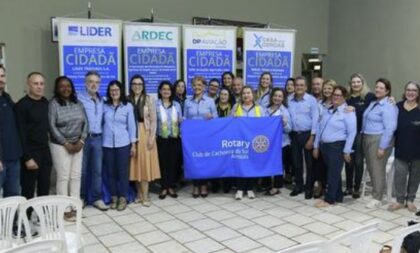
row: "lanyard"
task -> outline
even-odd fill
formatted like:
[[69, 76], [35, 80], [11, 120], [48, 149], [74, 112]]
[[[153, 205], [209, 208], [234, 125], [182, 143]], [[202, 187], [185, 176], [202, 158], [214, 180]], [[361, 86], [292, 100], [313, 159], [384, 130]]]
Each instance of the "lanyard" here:
[[334, 109], [330, 117], [326, 122], [320, 134], [320, 139], [322, 142], [322, 137], [323, 133], [325, 130], [328, 124], [333, 117], [334, 115], [337, 111], [337, 109]]

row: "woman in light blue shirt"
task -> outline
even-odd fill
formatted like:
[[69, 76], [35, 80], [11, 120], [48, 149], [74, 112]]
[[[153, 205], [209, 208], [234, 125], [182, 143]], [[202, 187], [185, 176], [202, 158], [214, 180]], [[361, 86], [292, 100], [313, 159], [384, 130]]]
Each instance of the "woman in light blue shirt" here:
[[158, 99], [156, 103], [157, 117], [157, 141], [159, 162], [161, 173], [161, 190], [159, 196], [160, 199], [164, 199], [168, 195], [173, 198], [177, 198], [177, 195], [175, 191], [175, 186], [177, 174], [181, 156], [181, 142], [179, 137], [180, 133], [179, 126], [182, 119], [182, 111], [179, 103], [173, 100], [170, 81], [162, 81], [158, 88]]
[[[254, 101], [254, 97], [252, 89], [250, 86], [243, 86], [241, 94], [241, 99], [240, 103], [235, 104], [231, 111], [231, 116], [240, 117], [262, 117], [266, 116], [266, 110], [262, 106], [258, 104]], [[235, 200], [242, 200], [244, 192], [247, 193], [248, 198], [253, 199], [256, 197], [253, 191], [255, 178], [238, 178], [237, 183], [237, 191], [235, 195]]]
[[111, 209], [116, 209], [121, 212], [126, 208], [129, 183], [129, 166], [130, 156], [136, 155], [136, 132], [137, 132], [133, 106], [128, 102], [126, 98], [123, 84], [116, 80], [114, 80], [109, 83], [107, 90], [107, 99], [104, 105], [103, 131], [104, 164], [107, 174], [105, 178], [111, 195]]
[[[319, 159], [314, 159], [312, 165], [314, 173], [315, 184], [314, 191], [314, 195], [313, 193], [314, 198], [319, 198], [323, 195], [326, 188], [326, 182], [327, 178], [326, 166], [321, 153], [318, 158]], [[331, 107], [333, 102], [332, 99], [333, 90], [337, 85], [335, 81], [331, 79], [325, 80], [322, 84], [322, 91], [321, 98], [323, 99], [318, 100], [320, 112], [320, 121], [322, 118], [323, 112]]]
[[328, 187], [324, 200], [317, 202], [315, 206], [321, 208], [326, 207], [337, 202], [342, 202], [343, 198], [341, 179], [341, 174], [344, 163], [344, 161], [349, 162], [353, 143], [356, 133], [357, 125], [355, 112], [346, 111], [346, 102], [347, 91], [343, 86], [338, 86], [333, 89], [332, 107], [324, 110], [318, 128], [314, 144], [313, 156], [317, 159], [322, 152], [327, 171], [327, 182]]
[[269, 72], [264, 72], [260, 75], [259, 84], [256, 93], [256, 100], [258, 104], [259, 104], [265, 108], [269, 105], [270, 101], [270, 93], [273, 86], [273, 78], [271, 73]]
[[366, 158], [367, 169], [369, 172], [373, 188], [372, 195], [373, 199], [365, 206], [370, 209], [371, 209], [380, 207], [385, 189], [385, 181], [386, 165], [392, 150], [393, 142], [393, 135], [397, 125], [398, 110], [396, 106], [389, 101], [389, 97], [391, 93], [391, 85], [390, 81], [384, 78], [380, 78], [376, 81], [375, 92], [376, 100], [371, 102], [370, 104], [363, 114], [362, 129], [363, 137], [363, 148]]
[[273, 184], [271, 184], [271, 176], [269, 180], [270, 189], [266, 191], [265, 195], [273, 196], [279, 194], [280, 192], [279, 188], [281, 188], [283, 184], [283, 178], [284, 172], [291, 166], [290, 139], [289, 134], [291, 130], [290, 115], [288, 111], [286, 102], [287, 98], [285, 90], [278, 88], [274, 88], [270, 95], [270, 103], [267, 109], [267, 115], [272, 116], [282, 117], [283, 126], [282, 145], [282, 153], [283, 171], [283, 175], [274, 176], [273, 180]]
[[[205, 97], [205, 92], [206, 82], [204, 78], [200, 76], [195, 76], [192, 82], [194, 93], [193, 97], [186, 100], [184, 106], [184, 118], [188, 119], [192, 119], [199, 120], [217, 118], [218, 116], [216, 106], [214, 100], [206, 96]], [[206, 180], [193, 180], [193, 191], [192, 196], [197, 199], [200, 195], [204, 198], [208, 196], [208, 191], [207, 187], [208, 181]]]

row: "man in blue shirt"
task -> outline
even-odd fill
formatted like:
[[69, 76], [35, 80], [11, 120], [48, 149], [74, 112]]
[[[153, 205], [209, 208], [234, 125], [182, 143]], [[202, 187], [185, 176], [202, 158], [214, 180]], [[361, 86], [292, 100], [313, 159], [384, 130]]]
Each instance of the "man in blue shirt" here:
[[306, 93], [307, 89], [306, 79], [303, 77], [297, 77], [295, 80], [295, 93], [289, 97], [289, 111], [291, 115], [291, 122], [292, 126], [291, 139], [292, 155], [295, 184], [294, 190], [290, 194], [290, 196], [296, 196], [303, 192], [303, 161], [302, 152], [304, 154], [306, 169], [305, 199], [310, 199], [313, 195], [314, 175], [312, 167], [312, 152], [314, 140], [314, 137], [316, 133], [319, 116], [319, 112], [318, 105], [314, 97]]
[[[83, 105], [89, 122], [89, 133], [84, 148], [82, 170], [81, 197], [87, 204], [91, 199], [93, 202], [93, 206], [100, 210], [105, 211], [109, 209], [109, 206], [105, 205], [102, 199], [102, 160], [103, 156], [102, 151], [102, 129], [103, 107], [103, 101], [98, 92], [101, 81], [99, 73], [90, 71], [85, 76], [86, 91], [78, 96]], [[87, 182], [89, 178], [91, 182]]]
[[3, 197], [6, 197], [20, 195], [20, 168], [21, 170], [20, 160], [22, 153], [21, 144], [17, 128], [14, 111], [14, 103], [9, 94], [7, 94], [5, 90], [6, 84], [6, 70], [4, 66], [0, 64], [0, 135], [2, 155], [0, 158], [0, 190], [3, 189]]

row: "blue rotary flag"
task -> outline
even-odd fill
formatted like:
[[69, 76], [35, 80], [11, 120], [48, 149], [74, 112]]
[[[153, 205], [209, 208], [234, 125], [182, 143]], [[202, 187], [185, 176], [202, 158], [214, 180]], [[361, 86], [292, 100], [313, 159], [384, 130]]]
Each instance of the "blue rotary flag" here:
[[229, 117], [209, 120], [185, 120], [181, 125], [184, 163], [185, 173], [185, 177], [189, 179], [219, 178], [228, 177], [262, 177], [282, 174], [282, 124], [281, 117], [263, 117], [259, 118], [249, 117]]

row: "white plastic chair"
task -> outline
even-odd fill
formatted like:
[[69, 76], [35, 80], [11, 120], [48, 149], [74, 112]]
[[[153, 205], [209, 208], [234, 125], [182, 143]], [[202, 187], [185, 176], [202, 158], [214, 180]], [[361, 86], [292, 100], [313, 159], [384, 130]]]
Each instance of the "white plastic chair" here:
[[311, 242], [304, 244], [299, 245], [283, 250], [277, 253], [325, 253], [325, 241], [313, 241], [315, 242]]
[[[81, 200], [72, 197], [55, 195], [53, 196], [44, 196], [28, 200], [25, 204], [22, 205], [21, 212], [25, 213], [27, 209], [32, 207], [39, 218], [40, 229], [38, 231], [42, 240], [53, 239], [63, 240], [65, 245], [65, 252], [70, 253], [83, 251], [83, 247], [82, 243], [81, 234], [82, 204]], [[76, 231], [74, 232], [65, 230], [64, 221], [64, 214], [68, 206], [70, 206], [76, 210]], [[30, 234], [28, 234], [29, 241], [33, 240]]]
[[16, 245], [18, 241], [13, 238], [13, 228], [15, 216], [18, 214], [17, 210], [21, 204], [26, 202], [26, 198], [16, 196], [18, 197], [9, 197], [0, 199], [0, 250], [8, 249]]
[[400, 230], [398, 234], [394, 239], [392, 246], [392, 250], [391, 253], [400, 253], [401, 247], [405, 237], [410, 234], [414, 232], [420, 231], [420, 223], [418, 224], [412, 225], [407, 227]]
[[36, 241], [21, 245], [17, 247], [5, 251], [2, 253], [61, 253], [63, 252], [64, 242], [61, 240], [43, 240], [39, 241]]
[[371, 243], [373, 235], [379, 228], [379, 222], [376, 222], [353, 229], [337, 236], [327, 241], [325, 249], [326, 249], [325, 253], [336, 253], [335, 247], [339, 246], [342, 242], [350, 242], [351, 253], [368, 253], [369, 247]]

